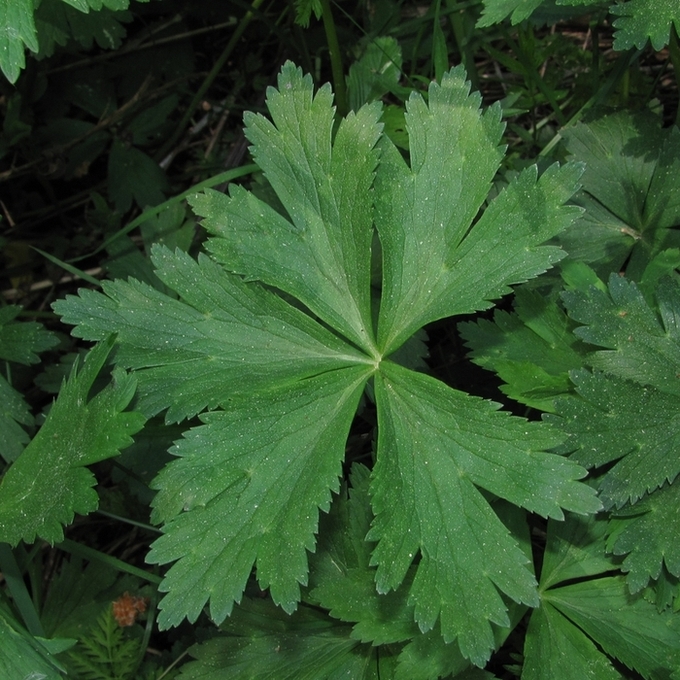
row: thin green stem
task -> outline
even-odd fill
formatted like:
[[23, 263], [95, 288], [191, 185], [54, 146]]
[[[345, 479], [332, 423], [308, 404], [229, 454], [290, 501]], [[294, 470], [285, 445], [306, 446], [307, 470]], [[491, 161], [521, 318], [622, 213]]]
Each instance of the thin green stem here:
[[337, 111], [340, 116], [343, 117], [349, 112], [345, 79], [340, 47], [332, 14], [329, 0], [321, 0], [322, 14], [323, 23], [329, 50]]
[[11, 547], [6, 543], [0, 543], [0, 569], [13, 599], [15, 605], [22, 617], [28, 631], [34, 636], [45, 637], [45, 633], [32, 599], [25, 584], [17, 562]]
[[183, 134], [195, 112], [203, 100], [205, 95], [219, 74], [236, 47], [238, 42], [254, 16], [256, 11], [265, 0], [252, 0], [251, 8], [240, 21], [223, 51], [195, 94], [184, 115], [172, 135], [159, 150], [155, 155], [155, 160], [160, 161], [174, 147]]
[[70, 260], [71, 264], [93, 256], [106, 249], [116, 239], [129, 233], [148, 220], [175, 204], [184, 201], [187, 197], [196, 193], [203, 189], [229, 182], [257, 171], [259, 167], [255, 164], [250, 164], [226, 171], [201, 182], [160, 204], [146, 210], [124, 227], [105, 240], [98, 248], [91, 252]]
[[162, 578], [157, 575], [133, 566], [119, 559], [83, 545], [69, 539], [66, 539], [57, 546], [61, 549], [74, 555], [90, 560], [96, 560], [121, 572], [130, 574], [157, 585], [161, 583]]

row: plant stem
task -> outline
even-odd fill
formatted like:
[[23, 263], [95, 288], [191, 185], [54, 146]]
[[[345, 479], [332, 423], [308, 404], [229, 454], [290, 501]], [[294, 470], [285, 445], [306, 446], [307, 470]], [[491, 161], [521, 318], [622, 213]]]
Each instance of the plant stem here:
[[0, 569], [17, 608], [23, 619], [27, 629], [32, 635], [44, 637], [45, 635], [40, 619], [23, 579], [21, 572], [11, 547], [6, 543], [0, 543]]
[[321, 0], [322, 12], [322, 17], [328, 45], [335, 93], [335, 99], [337, 107], [337, 113], [343, 118], [349, 111], [344, 73], [340, 48], [329, 0]]
[[265, 0], [252, 0], [251, 8], [240, 21], [225, 48], [216, 61], [213, 67], [194, 96], [179, 124], [172, 135], [155, 155], [157, 161], [161, 161], [175, 145], [183, 134], [195, 111], [200, 105], [206, 93], [233, 52], [237, 44], [253, 17], [255, 12]]

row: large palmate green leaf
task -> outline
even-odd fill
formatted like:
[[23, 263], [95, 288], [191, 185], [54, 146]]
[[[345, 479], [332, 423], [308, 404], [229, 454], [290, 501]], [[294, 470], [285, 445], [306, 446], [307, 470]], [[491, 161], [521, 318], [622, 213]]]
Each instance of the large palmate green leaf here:
[[[479, 96], [471, 94], [460, 67], [429, 87], [428, 104], [419, 93], [410, 98], [406, 122], [412, 152], [408, 163], [380, 128], [381, 104], [368, 104], [334, 126], [331, 89], [314, 90], [312, 80], [288, 62], [266, 97], [273, 123], [261, 115], [246, 115], [248, 139], [276, 199], [268, 203], [242, 187], [196, 195], [191, 202], [210, 235], [207, 247], [213, 258], [154, 248], [156, 275], [177, 298], [134, 280], [104, 283], [102, 292], [84, 291], [54, 305], [81, 338], [100, 341], [111, 329], [117, 332], [116, 362], [133, 371], [139, 382], [138, 407], [148, 416], [165, 411], [168, 422], [199, 415], [202, 424], [190, 429], [171, 451], [177, 456], [155, 479], [154, 520], [163, 523], [164, 535], [153, 544], [150, 561], [171, 566], [162, 585], [161, 626], [197, 619], [206, 604], [214, 620], [221, 623], [240, 599], [254, 567], [259, 582], [286, 611], [294, 610], [308, 579], [308, 552], [315, 551], [320, 509], [328, 512], [333, 491], [337, 491], [349, 428], [363, 390], [370, 379], [378, 411], [377, 459], [368, 489], [354, 495], [351, 516], [365, 534], [374, 515], [368, 543], [353, 533], [354, 548], [321, 539], [310, 597], [355, 626], [344, 628], [363, 641], [406, 640], [415, 626], [434, 630], [453, 664], [484, 663], [497, 643], [490, 623], [508, 625], [507, 601], [537, 604], [536, 583], [524, 551], [490, 506], [488, 493], [547, 517], [563, 518], [563, 509], [590, 514], [601, 507], [592, 489], [578, 482], [586, 470], [548, 450], [563, 439], [549, 426], [498, 413], [498, 405], [473, 398], [399, 364], [405, 343], [428, 321], [488, 307], [513, 284], [536, 276], [564, 255], [558, 248], [541, 245], [577, 218], [579, 209], [563, 205], [575, 188], [582, 168], [573, 164], [523, 172], [480, 213], [502, 158], [500, 108], [481, 113]], [[383, 247], [381, 308], [371, 290], [371, 249], [377, 230]], [[328, 554], [343, 550], [340, 579], [354, 592], [354, 601], [340, 602], [338, 582], [328, 577]], [[226, 669], [233, 662], [231, 642], [214, 642], [205, 654]], [[260, 654], [262, 641], [250, 641], [237, 654]], [[311, 654], [336, 642], [322, 639], [305, 648]], [[369, 672], [374, 657], [364, 650], [358, 663]], [[355, 654], [356, 639], [341, 652]], [[288, 637], [280, 647], [299, 643]]]

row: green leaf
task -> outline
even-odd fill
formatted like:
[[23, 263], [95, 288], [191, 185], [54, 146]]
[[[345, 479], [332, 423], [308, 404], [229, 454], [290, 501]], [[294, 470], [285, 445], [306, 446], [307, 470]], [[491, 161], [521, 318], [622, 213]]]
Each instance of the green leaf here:
[[616, 513], [617, 523], [623, 521], [625, 528], [619, 529], [613, 547], [614, 555], [627, 555], [622, 564], [622, 571], [628, 572], [627, 583], [631, 592], [636, 593], [647, 585], [650, 578], [659, 579], [663, 565], [674, 576], [680, 577], [680, 545], [677, 539], [680, 534], [680, 482], [676, 480], [674, 484], [666, 485], [640, 501], [631, 507], [627, 507]]
[[595, 644], [553, 606], [550, 602], [546, 601], [532, 613], [525, 642], [522, 680], [623, 680], [623, 676], [613, 667], [609, 661], [597, 648]]
[[613, 570], [617, 567], [605, 553], [605, 536], [607, 529], [607, 521], [601, 518], [569, 516], [565, 522], [556, 522], [552, 520], [548, 521], [547, 538], [540, 580], [540, 589], [543, 591], [561, 582], [600, 575]]
[[460, 324], [459, 330], [466, 343], [472, 350], [469, 356], [478, 365], [495, 371], [506, 384], [500, 389], [510, 397], [520, 402], [544, 411], [554, 411], [553, 401], [556, 396], [566, 393], [570, 390], [569, 371], [583, 366], [582, 351], [573, 332], [573, 324], [563, 310], [552, 300], [524, 287], [520, 287], [515, 291], [514, 314], [499, 310], [494, 313], [493, 321], [485, 320]]
[[635, 283], [612, 273], [606, 292], [591, 287], [586, 291], [569, 291], [562, 295], [570, 316], [576, 321], [585, 325], [574, 330], [575, 334], [590, 344], [606, 348], [595, 352], [588, 357], [588, 363], [611, 374], [649, 386], [669, 395], [680, 396], [680, 282], [667, 278], [662, 280], [657, 287], [655, 296], [658, 302], [658, 312], [652, 309]]
[[354, 639], [379, 645], [402, 641], [418, 635], [419, 631], [413, 620], [413, 607], [407, 603], [408, 592], [412, 579], [408, 577], [397, 591], [383, 595], [377, 594], [375, 586], [375, 569], [368, 567], [374, 544], [365, 540], [373, 518], [368, 491], [370, 472], [365, 466], [354, 464], [350, 480], [352, 485], [348, 499], [346, 489], [334, 501], [329, 515], [320, 522], [320, 536], [315, 554], [310, 558], [311, 584], [310, 598], [324, 608], [330, 610], [330, 615], [343, 621], [355, 623], [351, 635]]
[[0, 0], [0, 68], [11, 84], [17, 80], [20, 72], [25, 67], [24, 45], [34, 52], [38, 52], [38, 44], [33, 17], [34, 5], [33, 0]]
[[233, 615], [224, 625], [227, 634], [192, 647], [189, 652], [197, 660], [182, 666], [179, 680], [257, 679], [296, 680], [340, 680], [345, 677], [360, 680], [379, 680], [380, 676], [376, 675], [377, 655], [371, 648], [349, 638], [349, 626], [339, 626], [319, 610], [304, 607], [290, 616], [284, 614], [268, 600], [245, 598], [242, 604], [236, 606]]
[[486, 27], [503, 21], [506, 17], [511, 16], [511, 23], [514, 25], [528, 18], [532, 13], [536, 9], [543, 3], [543, 0], [484, 0], [484, 7], [481, 18], [477, 22], [477, 27]]
[[[113, 10], [123, 10], [127, 9], [130, 3], [130, 0], [62, 0], [83, 12], [87, 12], [91, 9], [97, 11], [107, 8]], [[149, 0], [136, 0], [139, 2], [149, 2]]]
[[118, 140], [114, 140], [108, 159], [108, 180], [109, 196], [113, 201], [118, 212], [124, 213], [129, 210], [134, 200], [141, 209], [157, 205], [165, 201], [165, 193], [169, 188], [167, 177], [159, 165], [146, 154], [134, 146], [127, 146]]
[[179, 301], [136, 281], [103, 282], [104, 294], [83, 289], [78, 297], [70, 296], [53, 304], [66, 323], [79, 324], [73, 334], [91, 340], [101, 340], [115, 327], [121, 347], [116, 361], [129, 368], [134, 368], [139, 382], [140, 410], [150, 417], [169, 407], [166, 421], [176, 422], [227, 402], [235, 396], [254, 393], [278, 385], [358, 363], [371, 364], [370, 360], [277, 296], [255, 284], [245, 284], [203, 255], [197, 262], [185, 253], [156, 246], [152, 251], [158, 277], [183, 298]]
[[470, 93], [463, 66], [446, 73], [441, 85], [430, 84], [428, 105], [415, 92], [407, 104], [406, 123], [410, 139], [410, 168], [394, 145], [385, 137], [381, 142], [382, 154], [375, 181], [376, 223], [383, 249], [383, 287], [378, 336], [380, 350], [388, 355], [424, 324], [448, 316], [489, 308], [492, 300], [510, 291], [509, 286], [539, 275], [565, 254], [558, 248], [539, 245], [570, 224], [581, 212], [576, 208], [562, 205], [576, 189], [581, 166], [551, 167], [538, 179], [535, 165], [521, 173], [490, 204], [471, 229], [471, 225], [488, 194], [502, 157], [500, 109], [497, 105], [480, 114], [480, 95]]
[[634, 268], [641, 270], [656, 253], [668, 247], [679, 247], [680, 240], [672, 228], [680, 218], [680, 200], [675, 189], [680, 179], [680, 132], [675, 128], [662, 130], [660, 118], [647, 111], [633, 113], [623, 111], [567, 128], [563, 133], [571, 158], [586, 163], [582, 191], [574, 201], [586, 209], [585, 217], [560, 235], [557, 239], [571, 255], [605, 269], [607, 273], [619, 270], [632, 253], [632, 261], [627, 268], [630, 274]]
[[81, 559], [74, 557], [62, 563], [59, 572], [52, 580], [41, 614], [41, 620], [48, 635], [82, 639], [90, 627], [94, 626], [97, 618], [105, 608], [110, 607], [112, 601], [123, 592], [123, 588], [113, 589], [117, 574], [115, 569], [101, 562], [94, 560], [85, 565]]
[[615, 462], [600, 479], [600, 495], [606, 507], [620, 507], [627, 502], [635, 502], [667, 481], [672, 482], [680, 471], [680, 463], [677, 452], [680, 441], [680, 399], [609, 375], [582, 370], [571, 373], [577, 396], [558, 398], [555, 403], [556, 415], [545, 416], [547, 421], [556, 425], [570, 436], [563, 449], [572, 452], [570, 458], [587, 467], [596, 467]]
[[126, 30], [122, 23], [133, 21], [132, 12], [113, 11], [105, 8], [95, 12], [88, 12], [87, 7], [78, 7], [76, 0], [42, 0], [35, 13], [35, 20], [39, 46], [37, 58], [40, 59], [52, 56], [55, 52], [58, 45], [63, 47], [73, 40], [86, 49], [91, 49], [95, 43], [103, 49], [115, 49], [119, 47], [126, 36]]
[[40, 640], [29, 635], [13, 618], [3, 603], [0, 607], [0, 677], [42, 680], [60, 680], [63, 676], [60, 671], [63, 667], [52, 657], [47, 648]]
[[362, 366], [331, 371], [267, 393], [258, 398], [231, 402], [229, 409], [200, 416], [205, 425], [191, 430], [171, 451], [181, 459], [168, 465], [152, 485], [160, 491], [154, 502], [154, 519], [166, 521], [163, 537], [154, 542], [148, 560], [157, 564], [179, 560], [167, 573], [160, 589], [169, 593], [162, 601], [159, 624], [165, 627], [179, 623], [185, 615], [194, 622], [209, 597], [211, 617], [219, 623], [231, 612], [234, 601], [238, 601], [255, 562], [260, 586], [269, 589], [275, 602], [291, 613], [300, 599], [299, 584], [307, 584], [307, 550], [314, 550], [319, 508], [329, 510], [331, 490], [337, 491], [348, 430], [369, 373]]
[[[149, 416], [167, 409], [167, 422], [200, 414], [203, 425], [193, 429], [172, 450], [178, 457], [157, 478], [154, 520], [164, 522], [164, 536], [153, 545], [150, 561], [173, 564], [164, 581], [161, 626], [197, 619], [207, 602], [213, 619], [223, 621], [243, 593], [254, 566], [258, 581], [287, 612], [294, 609], [309, 575], [307, 552], [314, 550], [319, 508], [328, 511], [331, 491], [337, 490], [349, 427], [366, 382], [373, 376], [380, 427], [370, 494], [377, 517], [367, 541], [380, 541], [368, 564], [365, 541], [352, 533], [352, 550], [342, 546], [347, 576], [357, 600], [342, 604], [332, 583], [323, 595], [333, 610], [356, 623], [353, 635], [372, 640], [404, 639], [409, 608], [423, 631], [439, 624], [445, 642], [455, 640], [465, 655], [482, 665], [497, 642], [490, 623], [511, 626], [503, 593], [520, 602], [537, 602], [535, 581], [518, 540], [499, 519], [478, 487], [545, 516], [562, 517], [562, 508], [589, 513], [601, 508], [593, 490], [575, 481], [586, 473], [571, 461], [544, 452], [562, 439], [546, 426], [497, 413], [498, 406], [452, 390], [434, 380], [383, 357], [416, 354], [422, 325], [436, 318], [486, 307], [513, 284], [536, 276], [563, 255], [559, 249], [539, 245], [570, 223], [579, 210], [562, 206], [574, 190], [581, 168], [551, 166], [539, 179], [535, 167], [518, 176], [473, 225], [502, 159], [500, 109], [481, 114], [460, 69], [454, 69], [430, 89], [428, 106], [418, 94], [409, 103], [411, 169], [379, 130], [380, 105], [367, 105], [340, 123], [334, 136], [332, 95], [326, 86], [314, 95], [311, 80], [289, 63], [267, 98], [274, 124], [258, 116], [247, 116], [249, 139], [277, 199], [264, 201], [236, 187], [228, 197], [213, 193], [193, 199], [213, 236], [209, 246], [219, 260], [153, 248], [156, 275], [179, 299], [137, 282], [104, 282], [103, 293], [84, 291], [53, 306], [81, 337], [96, 341], [117, 330], [117, 364], [133, 370], [139, 382], [139, 408]], [[371, 270], [376, 221], [384, 254], [382, 299], [371, 308]], [[365, 500], [355, 522], [364, 528], [369, 515]], [[366, 579], [375, 567], [378, 596]], [[373, 322], [378, 316], [380, 344], [373, 342]], [[396, 663], [396, 655], [385, 655], [387, 668]], [[334, 555], [339, 547], [320, 544]]]
[[9, 385], [5, 378], [0, 375], [0, 456], [7, 462], [12, 462], [19, 456], [30, 439], [29, 435], [22, 426], [32, 426], [35, 420], [21, 394]]
[[[34, 364], [41, 360], [37, 355], [59, 344], [57, 336], [45, 329], [41, 324], [30, 321], [15, 321], [22, 308], [12, 305], [0, 308], [0, 359], [25, 364]], [[16, 459], [29, 441], [29, 437], [22, 425], [29, 426], [33, 425], [33, 416], [21, 394], [14, 389], [4, 377], [0, 374], [0, 456], [9, 463]]]
[[90, 352], [81, 369], [75, 368], [65, 383], [43, 426], [0, 482], [0, 540], [16, 545], [21, 539], [31, 544], [37, 536], [52, 543], [63, 540], [62, 526], [71, 522], [75, 513], [86, 514], [97, 508], [98, 498], [93, 488], [95, 477], [85, 466], [116, 455], [132, 441], [131, 436], [143, 426], [144, 418], [140, 413], [123, 412], [135, 393], [135, 379], [120, 369], [114, 369], [112, 383], [96, 396], [88, 399], [90, 390], [111, 349], [113, 340], [100, 344]]
[[58, 338], [52, 333], [46, 330], [41, 324], [34, 322], [18, 322], [14, 321], [22, 309], [17, 306], [10, 305], [0, 309], [0, 359], [25, 364], [34, 364], [40, 361], [38, 354], [52, 348], [59, 343]]
[[657, 612], [656, 607], [639, 596], [632, 596], [628, 591], [623, 577], [619, 576], [576, 583], [549, 590], [543, 595], [544, 599], [576, 625], [608, 654], [640, 673], [646, 678], [669, 678], [671, 672], [680, 667], [680, 616], [669, 612]]
[[584, 513], [596, 511], [600, 506], [592, 490], [574, 481], [585, 475], [583, 470], [558, 456], [538, 452], [558, 443], [553, 431], [497, 411], [498, 405], [454, 391], [433, 379], [384, 362], [375, 382], [379, 421], [378, 457], [371, 491], [376, 518], [368, 539], [379, 541], [372, 560], [378, 567], [376, 582], [379, 592], [386, 592], [400, 584], [419, 549], [422, 554], [409, 600], [415, 605], [415, 617], [422, 630], [430, 630], [440, 615], [442, 633], [446, 642], [457, 638], [463, 654], [481, 666], [494, 644], [489, 620], [501, 626], [509, 624], [506, 609], [497, 588], [519, 603], [538, 604], [532, 575], [525, 567], [527, 559], [487, 503], [477, 486], [542, 515], [563, 518], [561, 507]]
[[619, 17], [612, 23], [616, 29], [613, 46], [615, 50], [623, 51], [635, 46], [641, 50], [650, 39], [654, 50], [659, 51], [669, 43], [671, 27], [674, 26], [676, 31], [680, 32], [680, 8], [675, 0], [628, 0], [623, 3], [612, 5], [611, 12]]
[[448, 677], [452, 675], [458, 679], [458, 675], [471, 665], [463, 656], [458, 645], [455, 641], [447, 644], [443, 641], [440, 630], [437, 628], [414, 637], [404, 648], [398, 658], [398, 664], [393, 680], [437, 680], [442, 677]]
[[[616, 29], [614, 36], [614, 50], [624, 51], [634, 46], [641, 50], [650, 38], [653, 48], [658, 51], [667, 45], [669, 41], [671, 26], [675, 26], [676, 30], [680, 31], [680, 12], [674, 0], [629, 0], [611, 5], [610, 12], [620, 17], [613, 22]], [[484, 0], [484, 11], [476, 26], [481, 27], [499, 23], [509, 15], [513, 24], [517, 24], [531, 16], [532, 12], [546, 3], [541, 0]], [[592, 7], [596, 8], [602, 4], [599, 0], [557, 0], [557, 5], [571, 5]]]
[[213, 191], [194, 197], [192, 204], [197, 213], [205, 217], [204, 226], [217, 237], [208, 241], [208, 250], [230, 270], [264, 282], [291, 294], [369, 354], [374, 351], [370, 301], [370, 252], [373, 232], [371, 187], [378, 156], [374, 147], [381, 131], [379, 103], [367, 106], [343, 119], [331, 146], [333, 122], [332, 95], [330, 87], [324, 86], [313, 96], [313, 81], [288, 62], [279, 77], [279, 90], [269, 89], [267, 101], [274, 124], [259, 115], [245, 114], [246, 135], [253, 144], [253, 156], [276, 192], [289, 216], [284, 217], [251, 194], [236, 186], [231, 187], [229, 197]]
[[365, 104], [379, 99], [387, 93], [396, 89], [401, 75], [402, 56], [401, 49], [397, 41], [392, 37], [378, 37], [367, 43], [364, 53], [350, 65], [347, 80], [347, 88], [349, 104], [351, 110], [357, 111]]
[[295, 0], [295, 22], [306, 28], [308, 27], [312, 12], [317, 19], [321, 18], [323, 12], [320, 0]]
[[624, 111], [614, 114], [603, 116], [587, 123], [579, 123], [563, 132], [567, 148], [576, 159], [586, 162], [586, 167], [582, 180], [584, 190], [612, 213], [621, 219], [633, 229], [638, 230], [642, 227], [645, 202], [665, 136], [660, 127], [660, 120], [650, 112], [633, 113]]
[[246, 677], [253, 680], [266, 680], [273, 678], [284, 680], [338, 680], [345, 678], [372, 680], [377, 677], [371, 670], [376, 664], [374, 650], [359, 647], [358, 643], [347, 636], [347, 629], [312, 635], [290, 634], [285, 633], [247, 638], [227, 638], [219, 637], [192, 648], [191, 653], [197, 660], [182, 667], [178, 680], [241, 680]]
[[680, 617], [667, 613], [659, 614], [655, 606], [642, 598], [629, 595], [622, 576], [609, 576], [617, 567], [605, 554], [605, 534], [608, 524], [606, 518], [570, 518], [564, 523], [549, 522], [546, 548], [540, 584], [541, 606], [532, 613], [525, 645], [523, 679], [538, 680], [616, 679], [622, 677], [612, 666], [605, 654], [640, 672], [645, 678], [670, 679], [668, 670], [676, 668], [680, 652], [679, 635]]

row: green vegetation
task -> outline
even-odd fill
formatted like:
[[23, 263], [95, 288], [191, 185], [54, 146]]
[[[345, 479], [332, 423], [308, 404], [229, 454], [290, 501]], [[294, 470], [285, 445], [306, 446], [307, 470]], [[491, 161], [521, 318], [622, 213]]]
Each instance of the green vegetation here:
[[517, 678], [524, 680], [680, 680], [680, 350], [680, 134], [677, 127], [680, 11], [672, 1], [583, 2], [501, 0], [228, 2], [93, 0], [0, 0], [6, 27], [0, 33], [2, 226], [0, 244], [5, 261], [0, 328], [0, 677], [98, 680], [266, 678], [406, 680]]

